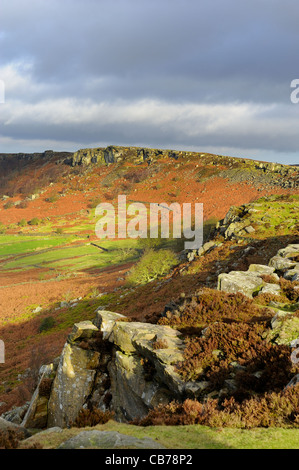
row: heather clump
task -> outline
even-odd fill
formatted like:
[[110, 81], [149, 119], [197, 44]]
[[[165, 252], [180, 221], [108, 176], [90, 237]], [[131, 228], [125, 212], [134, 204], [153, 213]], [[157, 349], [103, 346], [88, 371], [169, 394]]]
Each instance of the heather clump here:
[[279, 390], [288, 383], [294, 371], [294, 366], [290, 359], [290, 351], [287, 346], [270, 343], [262, 338], [263, 327], [259, 325], [236, 324], [224, 324], [218, 322], [208, 327], [204, 336], [189, 339], [184, 352], [184, 359], [178, 367], [178, 371], [185, 380], [197, 380], [204, 378], [210, 382], [210, 388], [220, 390], [224, 385], [225, 380], [234, 378], [236, 386], [234, 393], [236, 397], [242, 398], [253, 393], [261, 393], [271, 390]]
[[150, 411], [146, 417], [134, 423], [142, 426], [157, 425], [182, 425], [199, 424], [214, 427], [233, 427], [247, 429], [261, 427], [283, 427], [287, 428], [292, 427], [299, 428], [299, 385], [290, 387], [281, 392], [266, 393], [263, 397], [253, 397], [242, 402], [238, 403], [233, 397], [224, 401], [220, 405], [216, 399], [208, 399], [202, 403], [195, 400], [187, 399], [182, 404], [175, 401], [165, 405], [161, 405]]
[[163, 317], [159, 320], [158, 324], [168, 325], [180, 329], [191, 327], [203, 328], [211, 322], [220, 321], [225, 323], [242, 322], [254, 323], [259, 322], [267, 322], [273, 315], [269, 309], [265, 308], [260, 308], [253, 300], [245, 296], [241, 293], [231, 294], [206, 288], [199, 292], [199, 293], [187, 298], [183, 297], [178, 301], [173, 303], [170, 309], [166, 308]]

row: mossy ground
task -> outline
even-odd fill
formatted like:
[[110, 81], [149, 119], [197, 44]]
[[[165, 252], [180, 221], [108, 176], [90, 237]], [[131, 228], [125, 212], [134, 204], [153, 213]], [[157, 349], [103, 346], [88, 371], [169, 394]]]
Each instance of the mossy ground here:
[[77, 428], [65, 429], [60, 432], [53, 432], [40, 435], [36, 434], [27, 440], [26, 443], [40, 443], [44, 449], [56, 449], [61, 443], [85, 430], [115, 431], [140, 438], [148, 437], [153, 439], [164, 446], [169, 449], [298, 449], [298, 430], [291, 429], [269, 428], [259, 428], [248, 430], [244, 430], [228, 428], [212, 428], [205, 426], [196, 425], [182, 426], [154, 426], [142, 427], [118, 423], [112, 420], [104, 425], [100, 425], [90, 428]]

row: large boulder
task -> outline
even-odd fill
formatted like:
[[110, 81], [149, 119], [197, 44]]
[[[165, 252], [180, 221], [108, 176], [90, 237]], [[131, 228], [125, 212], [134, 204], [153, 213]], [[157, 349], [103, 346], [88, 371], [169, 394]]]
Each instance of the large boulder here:
[[218, 290], [225, 291], [231, 293], [235, 293], [240, 292], [247, 296], [251, 298], [258, 293], [264, 284], [263, 280], [259, 275], [254, 272], [231, 271], [230, 273], [223, 273], [218, 276]]
[[96, 316], [93, 322], [96, 327], [102, 332], [104, 340], [108, 339], [116, 322], [119, 321], [124, 321], [128, 319], [124, 316], [124, 315], [109, 311], [103, 310], [97, 310], [96, 315]]
[[92, 322], [88, 321], [83, 321], [79, 323], [75, 323], [71, 332], [68, 337], [68, 343], [73, 344], [80, 339], [82, 341], [87, 340], [93, 337], [94, 333], [98, 331], [98, 329]]
[[258, 295], [263, 294], [278, 295], [278, 297], [281, 293], [281, 290], [279, 285], [278, 284], [266, 283], [265, 284], [259, 292]]
[[286, 258], [290, 258], [288, 259], [294, 260], [298, 259], [299, 249], [299, 244], [291, 244], [289, 245], [288, 245], [284, 248], [280, 249], [277, 253], [277, 255]]
[[90, 448], [93, 449], [166, 449], [162, 445], [147, 437], [142, 439], [112, 431], [106, 431], [93, 430], [89, 431], [84, 431], [69, 439], [60, 445], [57, 449], [86, 449]]
[[294, 268], [287, 270], [284, 274], [284, 278], [291, 281], [298, 281], [299, 279], [299, 263], [296, 263], [295, 267], [294, 265]]
[[290, 346], [292, 342], [299, 337], [299, 318], [295, 316], [290, 312], [281, 310], [278, 310], [274, 316], [271, 321], [271, 329], [267, 335], [267, 339], [274, 342], [279, 345], [284, 344]]
[[[90, 407], [113, 411], [117, 421], [128, 421], [144, 417], [150, 409], [160, 404], [166, 404], [175, 399], [181, 400], [187, 391], [194, 397], [193, 388], [197, 394], [202, 385], [193, 387], [183, 381], [176, 370], [176, 365], [183, 360], [184, 343], [179, 332], [167, 326], [156, 325], [130, 321], [122, 315], [113, 312], [98, 310], [94, 323], [84, 322], [76, 324], [70, 334], [62, 352], [48, 403], [48, 427], [58, 426], [62, 428], [69, 426], [74, 422], [82, 408]], [[98, 338], [100, 342], [94, 349], [94, 338]]]
[[150, 370], [147, 370], [147, 365], [142, 358], [135, 355], [126, 355], [119, 351], [116, 351], [115, 360], [110, 362], [109, 369], [109, 374], [111, 382], [111, 393], [112, 397], [111, 406], [115, 413], [115, 418], [119, 421], [131, 421], [146, 415], [149, 409], [162, 404], [168, 403], [171, 399], [172, 395], [166, 387], [163, 388], [160, 383], [156, 380], [154, 376], [150, 377]]
[[68, 426], [75, 420], [86, 401], [92, 390], [100, 354], [96, 351], [86, 350], [74, 345], [66, 343], [62, 352], [55, 379], [53, 384], [50, 398], [48, 406], [48, 426], [51, 427], [57, 426], [64, 427]]
[[86, 345], [86, 341], [92, 339], [98, 332], [98, 328], [91, 322], [85, 321], [74, 325], [72, 332], [70, 334], [61, 354], [48, 405], [48, 427], [55, 427], [53, 426], [65, 427], [69, 425], [75, 420], [90, 394], [91, 394], [99, 363], [100, 353], [91, 349], [80, 347], [82, 342]]
[[112, 396], [111, 407], [115, 411], [117, 420], [126, 421], [141, 417], [147, 414], [148, 410], [162, 403], [169, 403], [172, 399], [180, 396], [184, 389], [184, 383], [175, 370], [174, 365], [183, 360], [184, 344], [180, 338], [180, 333], [170, 327], [143, 323], [122, 321], [121, 315], [110, 312], [99, 311], [96, 320], [100, 330], [104, 329], [105, 336], [109, 342], [113, 344], [115, 351], [114, 360], [109, 363], [108, 368], [111, 385], [110, 391]]

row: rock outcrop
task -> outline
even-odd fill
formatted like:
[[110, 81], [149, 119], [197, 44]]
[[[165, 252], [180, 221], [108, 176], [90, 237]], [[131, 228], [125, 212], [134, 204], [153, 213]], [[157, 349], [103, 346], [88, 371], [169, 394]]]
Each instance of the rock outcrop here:
[[114, 431], [104, 431], [93, 430], [89, 431], [84, 431], [62, 443], [57, 449], [166, 449], [162, 445], [149, 438], [144, 438], [140, 439]]
[[191, 157], [198, 157], [202, 163], [217, 166], [226, 167], [226, 170], [218, 170], [219, 177], [229, 178], [231, 181], [240, 182], [246, 181], [258, 187], [262, 185], [279, 186], [286, 188], [293, 188], [298, 187], [298, 169], [294, 166], [255, 161], [230, 157], [194, 152], [136, 147], [128, 147], [111, 145], [107, 147], [81, 149], [77, 151], [70, 157], [66, 158], [64, 162], [72, 166], [81, 165], [86, 166], [93, 164], [109, 164], [118, 162], [124, 160], [137, 164], [144, 162], [150, 164], [162, 157], [163, 158], [169, 158], [176, 162], [180, 156], [187, 160]]
[[[280, 285], [275, 283], [281, 276], [288, 280], [294, 281], [299, 279], [299, 244], [291, 244], [283, 249], [279, 250], [275, 256], [270, 259], [268, 266], [254, 264], [249, 266], [248, 271], [234, 271], [227, 273], [223, 273], [218, 276], [218, 289], [231, 293], [235, 293], [240, 292], [251, 298], [263, 294], [270, 294], [274, 296], [280, 296], [282, 293]], [[299, 318], [293, 314], [299, 307], [299, 302], [296, 304], [283, 304], [271, 301], [270, 305], [274, 312], [274, 316], [271, 322], [271, 329], [267, 335], [267, 339], [278, 344], [284, 344], [291, 345], [292, 342], [299, 337]], [[264, 281], [261, 276], [270, 275], [274, 283]]]
[[264, 282], [261, 275], [271, 275], [274, 281], [279, 279], [279, 276], [283, 276], [287, 280], [295, 281], [299, 279], [299, 244], [289, 244], [286, 248], [279, 250], [275, 256], [271, 258], [267, 266], [253, 264], [249, 266], [248, 271], [232, 271], [228, 273], [223, 273], [218, 276], [218, 289], [232, 293], [241, 292], [249, 297], [253, 297], [259, 294], [266, 293], [277, 295], [281, 293], [279, 286], [276, 284]]
[[[61, 354], [58, 366], [48, 365], [41, 371], [39, 384], [32, 398], [31, 403], [22, 424], [31, 428], [56, 427], [69, 427], [75, 421], [81, 409], [93, 406], [105, 411], [112, 410], [116, 420], [124, 422], [145, 416], [150, 409], [162, 403], [166, 404], [175, 399], [182, 400], [186, 395], [195, 397], [197, 389], [201, 388], [203, 384], [194, 382], [192, 386], [181, 379], [175, 368], [176, 364], [183, 360], [184, 343], [179, 332], [169, 327], [130, 321], [124, 316], [114, 312], [98, 310], [94, 322], [86, 321], [74, 325]], [[51, 390], [48, 396], [41, 392], [41, 385], [45, 379], [51, 380]]]

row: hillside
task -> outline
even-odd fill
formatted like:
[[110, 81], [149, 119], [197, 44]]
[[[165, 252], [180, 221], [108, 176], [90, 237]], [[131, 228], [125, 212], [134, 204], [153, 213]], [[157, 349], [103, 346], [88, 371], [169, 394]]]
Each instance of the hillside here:
[[[196, 343], [208, 321], [219, 322], [215, 311], [205, 322], [198, 321], [194, 302], [198, 303], [198, 292], [206, 288], [207, 303], [211, 292], [218, 292], [219, 275], [236, 271], [246, 272], [251, 265], [267, 265], [280, 249], [299, 242], [299, 171], [297, 167], [202, 153], [111, 146], [105, 149], [84, 149], [74, 153], [46, 151], [40, 154], [27, 155], [23, 154], [0, 155], [0, 187], [2, 202], [0, 206], [0, 337], [5, 342], [6, 362], [0, 365], [0, 413], [8, 412], [13, 406], [21, 406], [29, 401], [36, 385], [38, 368], [50, 362], [60, 354], [74, 323], [93, 320], [98, 309], [116, 312], [134, 321], [174, 328]], [[147, 245], [128, 239], [98, 240], [95, 234], [95, 207], [101, 202], [116, 203], [119, 194], [127, 195], [127, 202], [204, 203], [204, 247], [198, 251], [184, 253], [182, 244], [172, 239], [165, 241], [160, 240], [149, 246], [161, 256], [168, 250], [175, 252], [179, 258], [174, 267], [151, 282], [128, 285], [128, 274], [139, 262]], [[289, 369], [287, 375], [259, 390], [257, 384], [244, 386], [248, 377], [243, 376], [242, 389], [235, 398], [241, 401], [256, 393], [277, 393], [287, 384], [294, 372]], [[296, 307], [295, 291], [296, 281], [289, 280], [292, 286], [282, 284], [279, 302]], [[267, 306], [274, 299], [264, 294], [259, 297], [259, 308]], [[218, 308], [225, 310], [226, 296], [221, 294]], [[214, 363], [215, 385], [220, 380], [217, 376], [219, 364]]]

